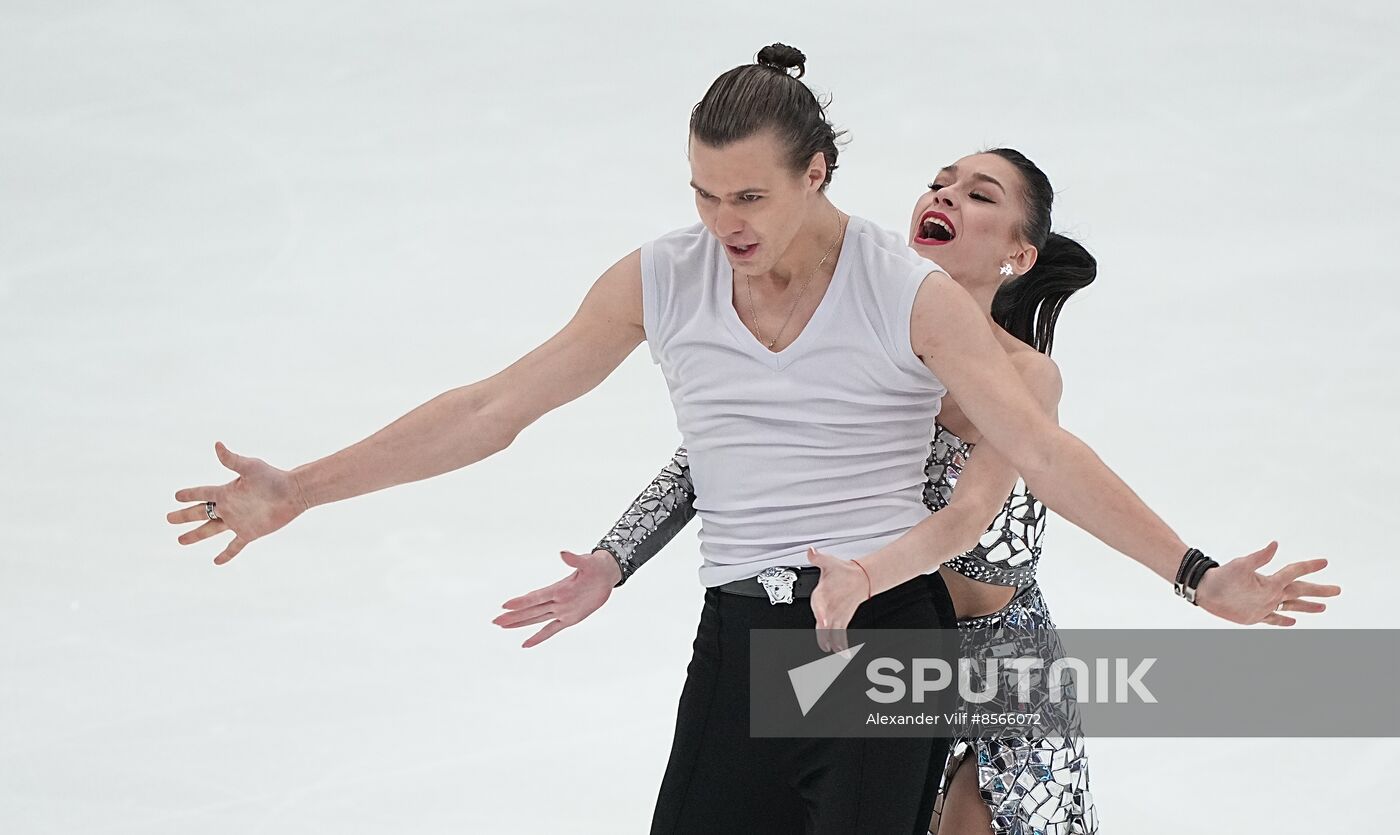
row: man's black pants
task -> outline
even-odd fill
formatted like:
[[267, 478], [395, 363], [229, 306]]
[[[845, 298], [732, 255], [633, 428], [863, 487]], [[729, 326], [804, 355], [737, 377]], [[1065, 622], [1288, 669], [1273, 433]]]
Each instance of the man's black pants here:
[[[675, 737], [653, 817], [653, 835], [925, 835], [950, 740], [941, 738], [753, 738], [749, 730], [750, 629], [816, 629], [809, 598], [775, 606], [765, 598], [736, 595], [708, 588], [686, 681], [679, 703]], [[849, 627], [853, 629], [888, 628], [896, 629], [957, 628], [952, 603], [942, 579], [934, 573], [889, 590], [860, 605]]]

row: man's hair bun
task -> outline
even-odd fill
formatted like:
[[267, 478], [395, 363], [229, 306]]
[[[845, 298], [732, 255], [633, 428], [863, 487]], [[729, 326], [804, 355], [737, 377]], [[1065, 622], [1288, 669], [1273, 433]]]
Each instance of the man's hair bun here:
[[806, 57], [802, 52], [794, 47], [779, 42], [765, 47], [757, 53], [757, 63], [779, 70], [787, 74], [790, 69], [797, 68], [796, 78], [801, 78], [805, 73], [805, 67]]

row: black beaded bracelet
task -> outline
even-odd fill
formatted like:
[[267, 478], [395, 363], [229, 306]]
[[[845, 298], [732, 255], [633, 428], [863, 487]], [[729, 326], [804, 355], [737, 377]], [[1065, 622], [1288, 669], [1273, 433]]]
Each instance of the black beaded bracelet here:
[[1190, 548], [1184, 556], [1176, 574], [1174, 585], [1174, 590], [1177, 595], [1183, 597], [1193, 605], [1199, 605], [1196, 600], [1196, 595], [1199, 584], [1206, 571], [1219, 565], [1218, 563], [1195, 548]]
[[1180, 563], [1174, 581], [1174, 587], [1180, 587], [1184, 581], [1187, 568], [1194, 563], [1194, 559], [1193, 555], [1201, 553], [1195, 549], [1188, 549], [1188, 550]]
[[1200, 581], [1206, 570], [1217, 565], [1214, 561], [1207, 558], [1198, 561], [1196, 565], [1191, 572], [1186, 582], [1187, 587], [1193, 589], [1198, 588]]

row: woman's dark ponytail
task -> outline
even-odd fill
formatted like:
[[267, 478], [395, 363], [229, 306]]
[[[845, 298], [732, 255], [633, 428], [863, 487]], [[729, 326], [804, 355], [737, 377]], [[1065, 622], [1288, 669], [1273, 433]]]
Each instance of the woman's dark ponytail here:
[[1067, 237], [1050, 231], [1054, 193], [1047, 177], [1035, 164], [1018, 151], [1004, 148], [986, 151], [1004, 158], [1018, 169], [1025, 184], [1026, 221], [1021, 234], [1038, 249], [1038, 258], [1031, 270], [1003, 283], [993, 299], [991, 312], [994, 320], [1012, 335], [1046, 355], [1052, 352], [1055, 326], [1060, 311], [1070, 295], [1094, 281], [1097, 271], [1096, 260], [1082, 245]]
[[1050, 233], [1039, 252], [1036, 263], [1031, 270], [1002, 284], [993, 300], [991, 312], [994, 320], [1011, 334], [1046, 355], [1051, 354], [1057, 318], [1065, 302], [1073, 293], [1095, 281], [1097, 268], [1095, 258], [1078, 242], [1057, 233]]

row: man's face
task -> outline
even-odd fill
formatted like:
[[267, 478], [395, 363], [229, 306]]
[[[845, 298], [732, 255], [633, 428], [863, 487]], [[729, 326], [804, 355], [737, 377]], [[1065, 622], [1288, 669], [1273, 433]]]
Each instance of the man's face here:
[[709, 231], [725, 245], [725, 252], [736, 274], [761, 275], [774, 269], [798, 233], [825, 177], [825, 162], [819, 153], [805, 171], [792, 172], [786, 148], [771, 132], [764, 131], [718, 149], [692, 137], [688, 148], [698, 214]]

